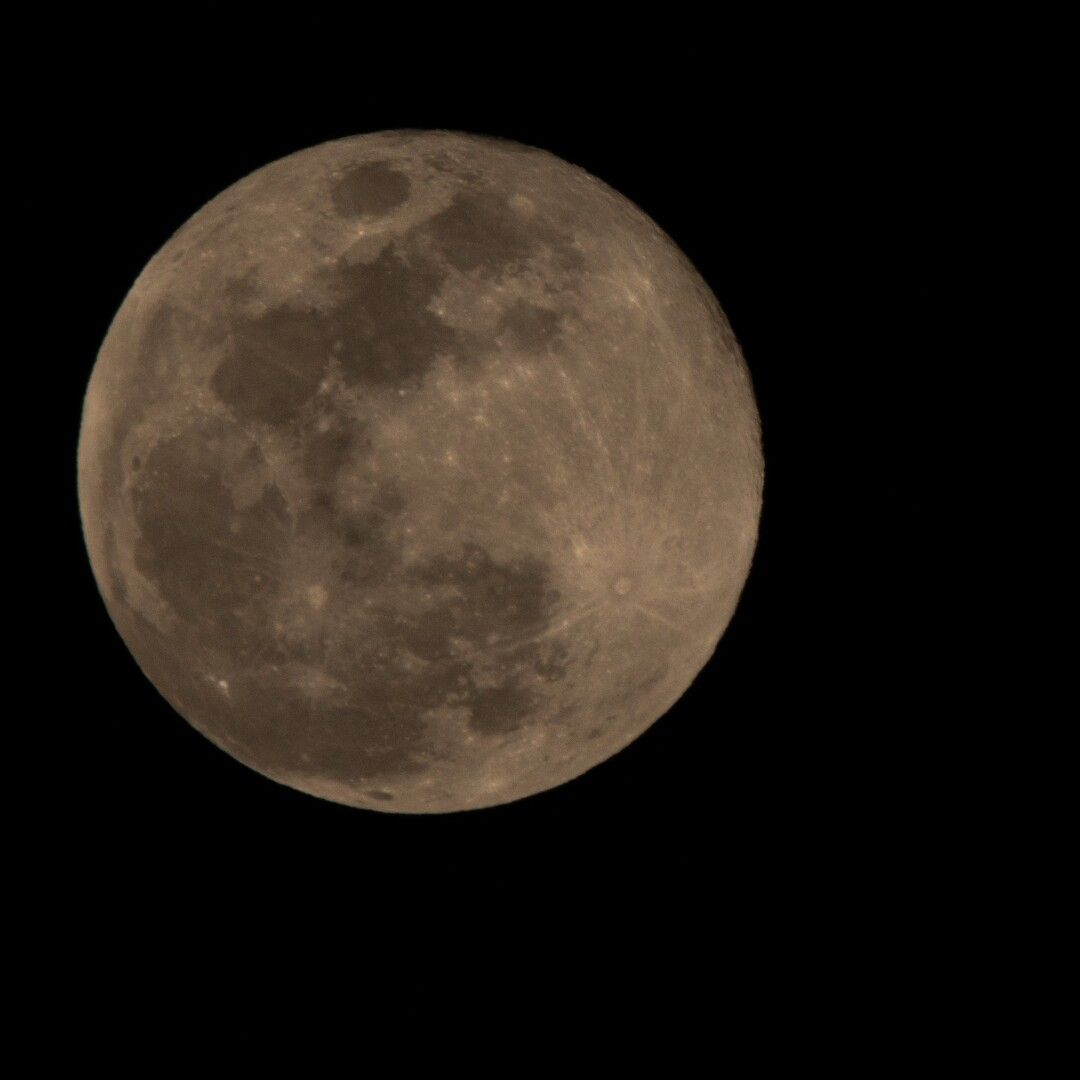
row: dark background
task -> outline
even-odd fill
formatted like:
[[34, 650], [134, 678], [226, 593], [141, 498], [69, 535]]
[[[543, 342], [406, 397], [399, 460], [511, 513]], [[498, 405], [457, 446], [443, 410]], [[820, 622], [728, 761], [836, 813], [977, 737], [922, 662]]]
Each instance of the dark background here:
[[[789, 9], [724, 7], [400, 9], [402, 25], [387, 32], [372, 4], [348, 10], [263, 9], [230, 28], [223, 9], [41, 11], [46, 27], [30, 32], [9, 18], [8, 144], [7, 232], [30, 232], [26, 263], [9, 254], [8, 319], [30, 342], [7, 355], [9, 376], [30, 372], [31, 390], [5, 396], [16, 444], [5, 479], [26, 486], [6, 501], [15, 589], [29, 592], [28, 621], [9, 616], [6, 781], [21, 792], [7, 818], [7, 844], [33, 853], [5, 887], [34, 910], [8, 918], [12, 950], [26, 943], [42, 991], [16, 973], [12, 981], [47, 1028], [34, 1048], [123, 1049], [118, 973], [154, 1013], [167, 1010], [154, 978], [197, 985], [170, 1014], [184, 1033], [154, 1047], [169, 1054], [206, 1027], [265, 1038], [266, 1024], [236, 1024], [243, 973], [264, 971], [266, 992], [288, 1003], [339, 980], [367, 1051], [380, 999], [410, 1025], [393, 1049], [449, 1045], [424, 1015], [460, 1001], [469, 1014], [452, 1039], [484, 1052], [491, 1028], [513, 1031], [531, 1054], [564, 1031], [603, 1039], [603, 1058], [662, 1039], [665, 1073], [683, 1045], [707, 1061], [828, 1053], [830, 1061], [942, 1055], [938, 1040], [951, 1032], [964, 1058], [1016, 1030], [1015, 987], [1032, 985], [1031, 968], [1012, 974], [1009, 953], [1032, 957], [1031, 928], [1049, 925], [1036, 865], [1058, 811], [1025, 820], [1024, 773], [1045, 789], [1047, 748], [1016, 764], [1033, 711], [997, 702], [1017, 636], [998, 608], [1007, 558], [977, 580], [1004, 657], [971, 648], [960, 578], [1026, 488], [1004, 479], [1016, 408], [984, 410], [993, 433], [966, 433], [988, 365], [972, 329], [997, 333], [1034, 262], [1001, 248], [1002, 214], [1060, 240], [1060, 220], [1037, 224], [1047, 175], [1033, 149], [1062, 145], [1060, 122], [1038, 126], [1061, 93], [1024, 70], [1024, 59], [1053, 72], [1052, 23], [997, 20], [939, 11]], [[727, 311], [753, 377], [765, 435], [766, 485], [759, 549], [741, 604], [713, 660], [675, 708], [622, 754], [562, 788], [501, 808], [442, 817], [392, 817], [328, 804], [275, 785], [228, 758], [173, 713], [141, 675], [111, 625], [90, 573], [78, 521], [74, 453], [85, 382], [111, 319], [144, 264], [199, 206], [254, 168], [326, 139], [395, 127], [444, 127], [521, 139], [585, 167], [639, 204], [692, 259]], [[950, 548], [945, 504], [961, 501], [979, 477], [995, 488], [977, 512], [978, 532]], [[1005, 393], [1048, 383], [1030, 347], [1010, 355]], [[91, 1016], [98, 1001], [108, 1009], [90, 1041], [73, 1035], [72, 1014]], [[965, 447], [958, 462], [937, 448], [934, 421]], [[979, 758], [1000, 712], [1002, 761]], [[963, 294], [975, 268], [987, 274], [969, 308]], [[118, 961], [126, 944], [143, 966], [128, 976]], [[1030, 892], [1038, 919], [1014, 904], [1014, 888]], [[1034, 193], [1014, 188], [1012, 170], [1032, 175]], [[936, 405], [951, 373], [963, 392]], [[679, 1012], [674, 1031], [662, 1024], [665, 1000]], [[935, 477], [945, 489], [939, 507], [926, 494]], [[270, 1029], [275, 1052], [293, 1027]]]
[[[219, 83], [166, 94], [150, 72], [70, 94], [56, 120], [56, 160], [81, 163], [64, 232], [66, 249], [87, 264], [52, 331], [62, 342], [61, 435], [54, 445], [60, 575], [65, 602], [65, 664], [54, 678], [58, 739], [73, 777], [62, 785], [71, 814], [62, 836], [67, 857], [94, 875], [135, 877], [154, 872], [191, 884], [250, 871], [286, 892], [303, 891], [323, 876], [363, 891], [371, 881], [423, 881], [440, 890], [550, 890], [588, 906], [586, 882], [615, 881], [631, 912], [669, 890], [680, 904], [717, 904], [735, 881], [745, 907], [780, 905], [791, 889], [811, 890], [842, 861], [849, 868], [874, 841], [864, 802], [889, 771], [867, 696], [866, 629], [848, 601], [855, 535], [848, 529], [863, 486], [838, 433], [865, 389], [857, 361], [868, 346], [856, 295], [870, 272], [860, 253], [884, 210], [868, 195], [881, 162], [870, 151], [882, 117], [820, 71], [813, 82], [744, 70], [729, 80], [710, 70], [691, 81], [674, 61], [661, 77], [629, 64], [619, 74], [584, 85], [529, 88], [522, 72], [466, 91], [443, 80], [403, 94], [401, 86], [335, 78], [333, 94], [298, 93], [296, 72], [269, 72], [264, 83]], [[75, 447], [85, 384], [112, 317], [144, 264], [191, 214], [232, 182], [274, 159], [328, 139], [396, 127], [439, 127], [507, 137], [546, 149], [592, 172], [635, 202], [675, 240], [716, 293], [741, 343], [753, 380], [763, 426], [766, 486], [759, 547], [738, 609], [713, 659], [679, 703], [628, 749], [568, 785], [504, 807], [444, 816], [398, 816], [345, 808], [279, 786], [232, 760], [176, 715], [138, 670], [107, 616], [82, 545], [75, 486]]]

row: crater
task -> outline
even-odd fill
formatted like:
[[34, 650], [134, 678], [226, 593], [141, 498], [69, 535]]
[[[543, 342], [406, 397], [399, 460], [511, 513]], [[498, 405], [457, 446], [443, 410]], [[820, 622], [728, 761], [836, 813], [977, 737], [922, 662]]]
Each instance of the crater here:
[[385, 216], [406, 202], [411, 191], [408, 177], [385, 162], [375, 162], [355, 166], [346, 171], [331, 187], [331, 198], [336, 212], [344, 218], [368, 219]]

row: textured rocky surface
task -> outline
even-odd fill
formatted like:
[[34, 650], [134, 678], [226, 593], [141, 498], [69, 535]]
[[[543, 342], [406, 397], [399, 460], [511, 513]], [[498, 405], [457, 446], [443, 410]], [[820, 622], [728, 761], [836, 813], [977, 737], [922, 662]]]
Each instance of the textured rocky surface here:
[[110, 614], [141, 668], [176, 709], [217, 744], [267, 776], [325, 798], [386, 811], [443, 811], [497, 804], [562, 783], [617, 752], [670, 707], [709, 658], [733, 611], [755, 546], [762, 476], [757, 416], [748, 376], [722, 311], [692, 267], [649, 218], [595, 178], [543, 152], [509, 143], [447, 133], [397, 132], [333, 142], [283, 159], [242, 180], [198, 212], [148, 264], [113, 322], [88, 388], [79, 451], [80, 501], [92, 565]]

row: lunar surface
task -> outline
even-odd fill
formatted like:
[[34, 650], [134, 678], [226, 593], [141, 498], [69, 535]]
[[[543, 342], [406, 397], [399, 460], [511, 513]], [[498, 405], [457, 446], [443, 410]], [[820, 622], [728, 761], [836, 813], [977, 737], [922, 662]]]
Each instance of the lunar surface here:
[[88, 384], [77, 471], [83, 525], [93, 571], [112, 619], [143, 672], [180, 714], [221, 748], [267, 777], [328, 800], [387, 812], [444, 812], [501, 804], [559, 785], [612, 756], [667, 712], [709, 659], [734, 610], [752, 559], [761, 502], [763, 466], [752, 383], [719, 304], [688, 261], [650, 218], [599, 180], [545, 152], [513, 143], [444, 132], [387, 132], [328, 143], [275, 162], [236, 183], [193, 216], [146, 266], [113, 321]]

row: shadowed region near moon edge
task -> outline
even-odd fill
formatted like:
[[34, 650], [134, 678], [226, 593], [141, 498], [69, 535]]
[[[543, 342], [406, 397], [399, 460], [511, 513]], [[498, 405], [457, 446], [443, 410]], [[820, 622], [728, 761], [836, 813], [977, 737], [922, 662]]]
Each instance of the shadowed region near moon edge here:
[[509, 801], [571, 778], [613, 753], [656, 719], [685, 688], [726, 624], [750, 563], [760, 500], [760, 453], [752, 393], [726, 321], [684, 259], [641, 213], [573, 167], [525, 147], [442, 133], [406, 133], [331, 143], [262, 169], [191, 220], [149, 267], [114, 322], [91, 380], [80, 441], [80, 501], [92, 564], [117, 627], [149, 678], [184, 717], [240, 760], [299, 789], [354, 805], [414, 812], [463, 809]]

